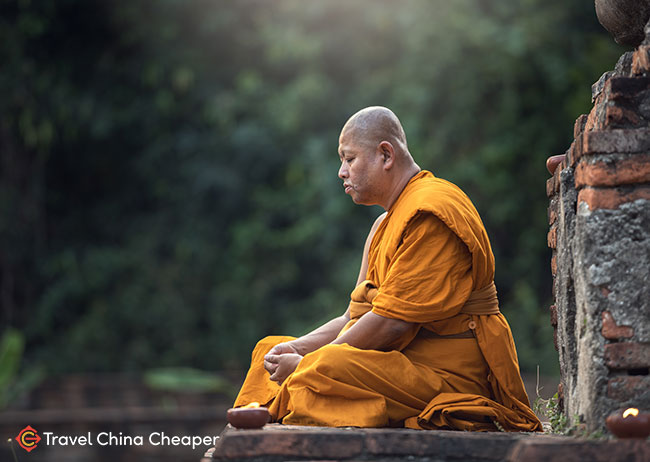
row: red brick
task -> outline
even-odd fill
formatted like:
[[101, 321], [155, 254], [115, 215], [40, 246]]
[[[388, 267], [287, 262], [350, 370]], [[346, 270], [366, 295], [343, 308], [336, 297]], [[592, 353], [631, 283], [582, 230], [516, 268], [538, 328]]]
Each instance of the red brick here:
[[581, 114], [576, 120], [574, 126], [574, 139], [577, 138], [580, 133], [584, 132], [585, 126], [588, 118], [588, 114]]
[[547, 195], [549, 198], [554, 196], [559, 190], [559, 183], [554, 174], [552, 177], [547, 180], [546, 187], [546, 191]]
[[556, 211], [557, 206], [557, 202], [556, 200], [552, 200], [548, 209], [549, 226], [550, 225], [551, 226], [556, 222], [557, 218], [557, 209]]
[[641, 120], [638, 114], [634, 110], [624, 107], [616, 105], [608, 105], [605, 111], [605, 118], [604, 125], [605, 127], [618, 128], [626, 126], [638, 126]]
[[634, 329], [629, 326], [619, 326], [615, 321], [612, 315], [609, 311], [604, 311], [602, 314], [602, 326], [601, 333], [606, 339], [615, 340], [633, 337], [634, 333]]
[[620, 402], [632, 401], [644, 392], [650, 389], [650, 376], [623, 376], [613, 378], [608, 381], [607, 393], [608, 397]]
[[605, 345], [604, 355], [606, 364], [610, 369], [622, 370], [637, 369], [650, 367], [650, 344], [646, 343], [632, 342], [627, 342], [623, 343], [614, 343]]
[[641, 74], [645, 73], [650, 72], [650, 46], [639, 46], [633, 55], [632, 67], [631, 68], [633, 74]]
[[640, 93], [650, 88], [650, 78], [642, 77], [611, 77], [605, 84], [604, 92], [608, 101], [622, 99], [628, 100], [634, 98]]
[[557, 309], [556, 305], [551, 305], [549, 308], [551, 321], [551, 325], [555, 328], [558, 324], [557, 313]]
[[548, 247], [552, 249], [556, 249], [557, 247], [557, 227], [553, 226], [548, 233], [547, 238], [547, 243]]
[[588, 116], [585, 126], [584, 134], [596, 130], [601, 130], [603, 126], [604, 111], [607, 104], [607, 100], [605, 98], [605, 94], [602, 90], [596, 97], [594, 101], [594, 105]]
[[614, 209], [625, 203], [632, 202], [641, 199], [650, 200], [650, 187], [646, 186], [638, 186], [630, 191], [624, 191], [614, 188], [595, 188], [587, 187], [579, 191], [578, 196], [578, 204], [582, 202], [586, 203], [590, 210], [603, 209]]
[[572, 153], [571, 158], [572, 166], [574, 166], [577, 161], [583, 156], [584, 144], [584, 140], [586, 136], [587, 138], [589, 132], [584, 132], [579, 134], [575, 139], [572, 144]]
[[576, 140], [574, 139], [565, 154], [566, 158], [564, 164], [564, 168], [568, 167], [572, 167], [575, 165], [576, 157], [575, 151], [576, 147]]
[[579, 150], [576, 146], [575, 157], [580, 157], [584, 155], [598, 153], [604, 154], [611, 153], [631, 153], [646, 152], [650, 150], [650, 129], [644, 128], [642, 129], [621, 129], [605, 130], [586, 132], [576, 139], [576, 144], [580, 145]]
[[557, 273], [557, 259], [555, 254], [554, 253], [551, 259], [551, 272], [554, 277]]
[[588, 133], [595, 129], [597, 124], [598, 118], [598, 108], [597, 106], [602, 98], [602, 93], [596, 98], [596, 102], [587, 116], [587, 120], [585, 126], [584, 133]]
[[579, 163], [575, 171], [575, 181], [576, 187], [591, 186], [615, 186], [620, 185], [650, 182], [650, 154], [639, 154], [619, 159], [612, 159], [612, 162], [600, 161], [589, 163], [583, 161]]

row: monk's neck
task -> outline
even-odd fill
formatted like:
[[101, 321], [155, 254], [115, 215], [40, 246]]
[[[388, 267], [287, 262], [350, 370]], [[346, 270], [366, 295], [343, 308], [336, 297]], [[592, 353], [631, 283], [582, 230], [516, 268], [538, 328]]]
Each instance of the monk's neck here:
[[397, 200], [407, 185], [415, 175], [417, 175], [421, 170], [417, 164], [413, 163], [401, 176], [400, 174], [399, 180], [395, 182], [387, 201], [383, 206], [385, 210], [389, 211], [393, 205]]

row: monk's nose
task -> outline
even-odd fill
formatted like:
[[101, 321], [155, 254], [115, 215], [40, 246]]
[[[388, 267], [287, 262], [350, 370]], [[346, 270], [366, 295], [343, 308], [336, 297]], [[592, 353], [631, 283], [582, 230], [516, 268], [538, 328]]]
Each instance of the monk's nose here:
[[338, 171], [338, 177], [342, 179], [344, 179], [348, 177], [348, 170], [345, 162], [344, 161], [341, 165], [341, 166]]

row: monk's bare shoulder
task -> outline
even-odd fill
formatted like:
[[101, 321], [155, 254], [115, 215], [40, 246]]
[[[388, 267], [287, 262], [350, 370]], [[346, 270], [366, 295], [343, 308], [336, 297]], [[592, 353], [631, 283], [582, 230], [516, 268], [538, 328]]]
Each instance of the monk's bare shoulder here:
[[[387, 212], [383, 212], [375, 221], [372, 226], [368, 235], [364, 246], [360, 270], [357, 281], [357, 285], [361, 283], [366, 278], [368, 267], [368, 259], [369, 249], [373, 238], [378, 228], [385, 218], [386, 218]], [[346, 315], [348, 315], [349, 311], [346, 311]]]
[[370, 236], [374, 235], [377, 229], [384, 220], [386, 217], [388, 212], [384, 212], [376, 219], [371, 228], [370, 232]]
[[370, 244], [377, 230], [386, 217], [388, 212], [384, 212], [377, 218], [373, 224], [366, 240], [366, 242], [364, 248], [364, 253], [366, 253], [367, 254]]

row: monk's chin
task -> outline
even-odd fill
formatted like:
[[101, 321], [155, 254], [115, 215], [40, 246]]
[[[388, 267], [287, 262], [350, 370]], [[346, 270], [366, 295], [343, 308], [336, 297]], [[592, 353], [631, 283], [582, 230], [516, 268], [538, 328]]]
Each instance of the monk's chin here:
[[356, 205], [361, 205], [368, 206], [373, 205], [375, 204], [369, 201], [370, 200], [365, 200], [362, 198], [352, 196], [351, 198]]
[[348, 193], [353, 202], [358, 205], [374, 205], [374, 202], [370, 201], [371, 200], [367, 197], [363, 197], [360, 193], [359, 195], [358, 191], [352, 190], [352, 191]]

